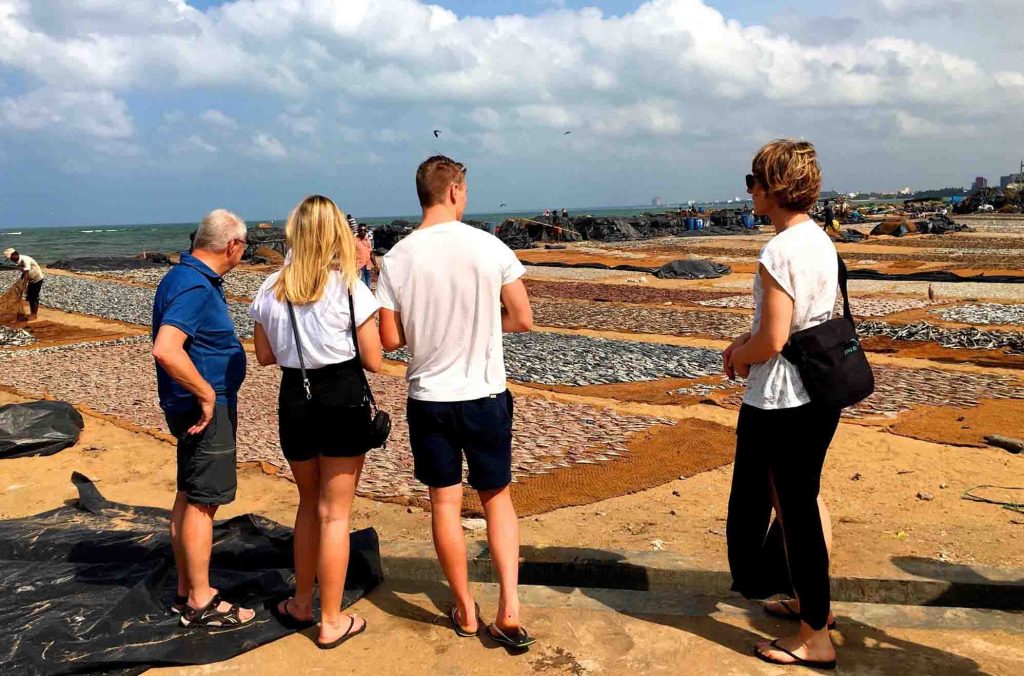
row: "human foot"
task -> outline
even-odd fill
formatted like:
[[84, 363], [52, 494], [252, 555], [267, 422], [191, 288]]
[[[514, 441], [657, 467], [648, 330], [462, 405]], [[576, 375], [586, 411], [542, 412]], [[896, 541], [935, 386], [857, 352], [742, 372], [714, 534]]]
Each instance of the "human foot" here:
[[279, 602], [275, 608], [275, 614], [280, 621], [287, 626], [298, 628], [304, 628], [313, 625], [313, 613], [311, 604], [300, 604], [293, 597], [289, 597]]
[[329, 649], [334, 648], [364, 631], [367, 624], [365, 620], [355, 615], [342, 615], [336, 623], [321, 621], [320, 626], [320, 631], [316, 642], [318, 647], [322, 649]]
[[474, 603], [473, 611], [471, 615], [460, 609], [458, 605], [453, 606], [449, 613], [449, 618], [457, 634], [461, 637], [466, 637], [475, 636], [479, 630], [479, 623], [480, 609], [478, 604]]
[[781, 665], [792, 665], [815, 666], [822, 668], [834, 668], [836, 657], [835, 649], [826, 631], [806, 633], [803, 632], [769, 642], [762, 642], [757, 645], [754, 653], [762, 660]]

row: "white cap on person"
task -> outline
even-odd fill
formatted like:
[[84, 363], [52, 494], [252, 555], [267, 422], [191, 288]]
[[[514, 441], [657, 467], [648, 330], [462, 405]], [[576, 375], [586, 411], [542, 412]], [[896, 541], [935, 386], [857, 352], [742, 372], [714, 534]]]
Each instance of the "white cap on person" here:
[[12, 255], [17, 251], [13, 248], [8, 248], [4, 250], [3, 254], [6, 259], [11, 259]]

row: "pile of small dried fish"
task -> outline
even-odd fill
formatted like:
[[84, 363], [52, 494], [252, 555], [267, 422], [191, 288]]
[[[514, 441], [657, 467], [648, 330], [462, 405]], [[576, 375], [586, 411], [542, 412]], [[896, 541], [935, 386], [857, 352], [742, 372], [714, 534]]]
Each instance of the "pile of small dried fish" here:
[[924, 322], [902, 325], [896, 325], [870, 321], [858, 324], [858, 332], [862, 337], [881, 336], [900, 341], [921, 341], [934, 342], [945, 348], [962, 349], [1002, 349], [1008, 354], [1024, 354], [1024, 333], [1014, 332], [983, 331], [976, 328], [954, 329], [944, 328]]

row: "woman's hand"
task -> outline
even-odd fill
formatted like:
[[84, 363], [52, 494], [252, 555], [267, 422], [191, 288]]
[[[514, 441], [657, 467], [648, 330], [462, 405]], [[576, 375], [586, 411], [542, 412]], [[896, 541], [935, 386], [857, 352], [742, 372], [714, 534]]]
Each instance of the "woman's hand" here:
[[737, 377], [746, 379], [749, 375], [751, 364], [737, 357], [735, 352], [730, 355], [730, 361], [727, 368], [734, 375], [730, 376], [734, 379]]
[[736, 375], [732, 362], [732, 356], [735, 351], [750, 339], [751, 334], [748, 332], [736, 338], [722, 353], [723, 363], [723, 369], [726, 375], [731, 379], [735, 379]]

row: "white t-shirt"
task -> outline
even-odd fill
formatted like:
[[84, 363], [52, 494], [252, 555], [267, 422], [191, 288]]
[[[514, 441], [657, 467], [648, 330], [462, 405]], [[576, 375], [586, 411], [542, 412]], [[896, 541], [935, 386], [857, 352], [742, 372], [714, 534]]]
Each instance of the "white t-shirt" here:
[[[838, 289], [838, 266], [836, 249], [824, 230], [811, 219], [790, 227], [774, 237], [761, 249], [759, 263], [794, 301], [794, 308], [790, 334], [823, 323], [832, 317]], [[761, 409], [778, 409], [793, 408], [809, 403], [810, 398], [804, 386], [796, 366], [779, 354], [766, 361], [751, 366], [743, 402]], [[754, 313], [752, 333], [756, 333], [760, 326], [763, 301], [763, 292], [760, 275], [756, 274], [754, 284]]]
[[473, 400], [505, 392], [506, 382], [502, 338], [500, 293], [502, 287], [519, 279], [526, 271], [513, 252], [493, 235], [460, 222], [453, 221], [416, 230], [397, 244], [381, 261], [377, 298], [383, 308], [399, 312], [411, 359], [407, 372], [410, 398], [423, 401], [448, 402]]
[[[332, 272], [323, 296], [317, 303], [293, 306], [301, 339], [306, 370], [310, 370], [354, 359], [355, 353], [347, 290], [339, 272]], [[255, 297], [249, 311], [250, 317], [263, 327], [279, 366], [299, 369], [300, 364], [287, 304], [277, 299], [274, 288], [281, 271], [271, 274], [262, 284]], [[368, 286], [361, 281], [357, 281], [353, 297], [357, 326], [361, 326], [380, 308]]]
[[28, 278], [29, 282], [36, 282], [40, 280], [44, 277], [40, 267], [35, 260], [31, 257], [23, 254], [19, 254], [19, 260], [16, 265], [17, 269], [23, 270], [28, 272]]

